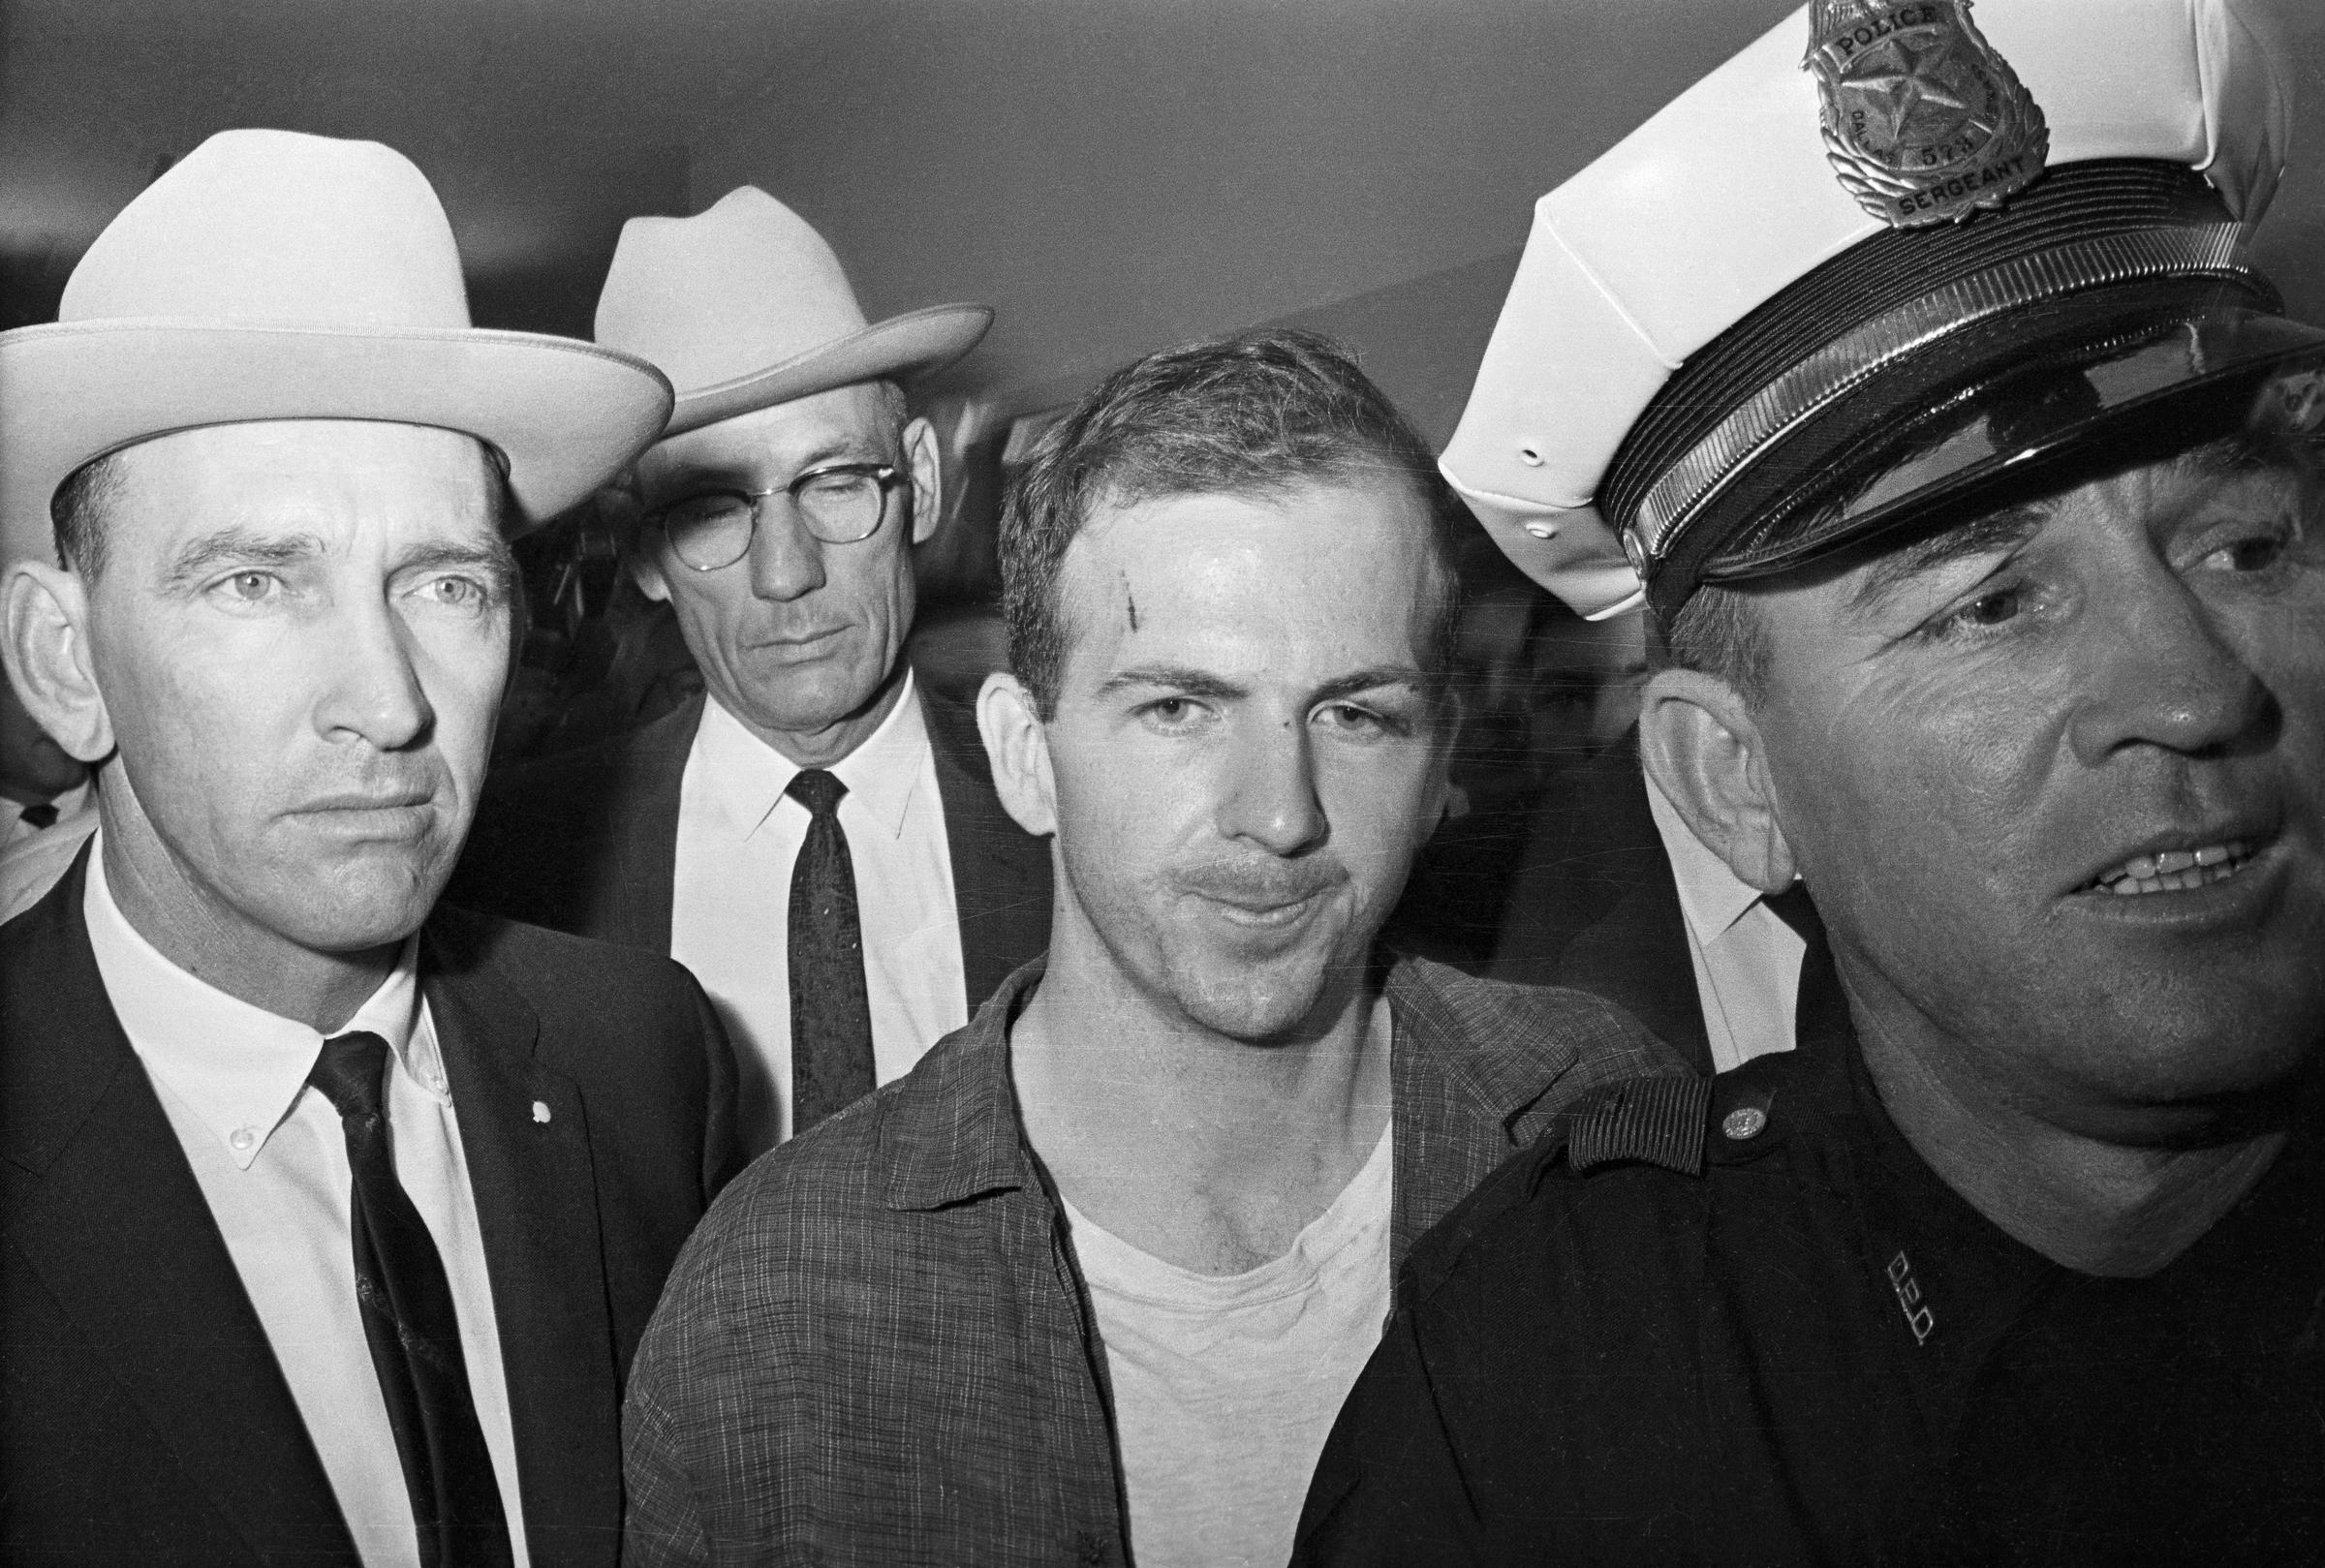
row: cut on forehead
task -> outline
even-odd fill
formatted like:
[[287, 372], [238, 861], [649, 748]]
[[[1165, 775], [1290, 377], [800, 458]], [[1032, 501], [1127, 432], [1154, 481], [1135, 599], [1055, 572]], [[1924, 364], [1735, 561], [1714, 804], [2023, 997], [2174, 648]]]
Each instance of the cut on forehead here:
[[[1404, 490], [1310, 478], [1252, 491], [1196, 492], [1101, 500], [1067, 543], [1053, 588], [1063, 664], [1094, 626], [1114, 625], [1133, 637], [1167, 628], [1196, 630], [1199, 645], [1182, 648], [1178, 658], [1209, 665], [1215, 644], [1278, 624], [1311, 626], [1316, 645], [1366, 645], [1362, 662], [1409, 665], [1434, 679], [1442, 674], [1437, 622], [1443, 598], [1458, 590], [1423, 503]], [[1378, 633], [1403, 637], [1405, 645], [1391, 649]]]

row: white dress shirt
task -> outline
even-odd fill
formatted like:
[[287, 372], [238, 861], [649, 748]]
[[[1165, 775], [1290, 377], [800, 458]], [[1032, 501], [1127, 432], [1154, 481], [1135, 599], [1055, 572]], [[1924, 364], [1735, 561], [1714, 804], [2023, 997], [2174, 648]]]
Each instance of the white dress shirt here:
[[[100, 842], [89, 863], [83, 905], [92, 947], [109, 1000], [172, 1125], [275, 1355], [365, 1564], [416, 1565], [419, 1559], [410, 1498], [356, 1298], [351, 1223], [352, 1178], [340, 1114], [322, 1093], [305, 1086], [326, 1036], [228, 995], [171, 964], [130, 926], [108, 892]], [[528, 1563], [509, 1403], [484, 1252], [454, 1110], [428, 1008], [417, 986], [417, 938], [407, 942], [398, 967], [339, 1032], [366, 1029], [390, 1046], [388, 1104], [397, 1176], [434, 1238], [452, 1288], [471, 1390], [510, 1524], [516, 1564]]]
[[[785, 792], [800, 769], [728, 713], [714, 698], [708, 700], [683, 773], [675, 852], [671, 955], [694, 972], [719, 1011], [741, 1059], [742, 1135], [755, 1152], [790, 1135], [791, 1060], [788, 915], [793, 864], [812, 819], [808, 808]], [[848, 788], [836, 811], [849, 845], [856, 892], [878, 1083], [901, 1077], [941, 1036], [967, 1024], [965, 978], [948, 845], [933, 751], [911, 674], [892, 712], [863, 744], [829, 769]]]
[[1651, 810], [1674, 875], [1715, 1071], [1730, 1070], [1752, 1057], [1794, 1048], [1794, 1010], [1806, 944], [1803, 938], [1692, 832], [1649, 776], [1646, 781]]

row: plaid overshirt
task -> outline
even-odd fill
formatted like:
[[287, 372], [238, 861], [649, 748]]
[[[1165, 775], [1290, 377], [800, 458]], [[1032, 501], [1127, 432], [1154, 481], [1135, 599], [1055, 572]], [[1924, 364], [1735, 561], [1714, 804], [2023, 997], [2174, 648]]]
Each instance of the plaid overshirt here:
[[[626, 1563], [1127, 1564], [1127, 1516], [1102, 1348], [1056, 1201], [1024, 1142], [1009, 1074], [1007, 1024], [1041, 970], [1038, 961], [1015, 973], [964, 1029], [947, 1036], [907, 1076], [760, 1159], [724, 1192], [680, 1257], [636, 1361], [624, 1421], [629, 1488]], [[1428, 961], [1405, 959], [1390, 970], [1394, 1266], [1422, 1233], [1582, 1092], [1641, 1072], [1688, 1069], [1620, 1010], [1581, 993], [1480, 981]]]

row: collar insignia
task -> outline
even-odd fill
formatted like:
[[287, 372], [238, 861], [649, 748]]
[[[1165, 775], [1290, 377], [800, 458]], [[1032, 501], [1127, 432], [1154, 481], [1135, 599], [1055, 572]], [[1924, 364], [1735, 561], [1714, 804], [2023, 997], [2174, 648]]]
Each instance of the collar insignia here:
[[1812, 39], [1804, 64], [1819, 80], [1822, 137], [1840, 182], [1866, 210], [1894, 228], [1919, 228], [1995, 208], [2040, 174], [2048, 153], [2047, 124], [2039, 108], [2011, 69], [1969, 20], [1970, 0], [1931, 0], [1906, 5], [1865, 0], [1815, 0], [1811, 9]]

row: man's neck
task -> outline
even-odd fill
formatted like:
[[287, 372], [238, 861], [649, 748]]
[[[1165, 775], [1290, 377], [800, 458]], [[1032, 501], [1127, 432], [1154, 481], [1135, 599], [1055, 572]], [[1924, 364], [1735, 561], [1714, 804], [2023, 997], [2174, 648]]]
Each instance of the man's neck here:
[[1329, 1000], [1294, 1037], [1256, 1045], [1213, 1031], [1138, 992], [1100, 955], [1081, 963], [1070, 940], [1054, 946], [1043, 979], [1011, 1029], [1012, 1074], [1028, 1139], [1065, 1196], [1094, 1222], [1152, 1255], [1198, 1274], [1239, 1274], [1282, 1255], [1361, 1169], [1389, 1122], [1389, 1030], [1378, 994], [1358, 986]]
[[221, 914], [183, 878], [154, 868], [149, 857], [125, 853], [109, 820], [103, 847], [107, 888], [128, 925], [173, 966], [217, 990], [275, 1015], [297, 1021], [328, 1036], [353, 1017], [391, 972], [401, 953], [401, 942], [356, 953], [320, 953]]
[[2261, 1179], [2285, 1142], [2283, 1130], [2243, 1132], [2213, 1142], [2120, 1142], [2072, 1129], [1982, 1078], [1974, 1052], [1952, 1040], [1875, 978], [1847, 986], [1862, 1055], [1891, 1121], [1942, 1181], [2000, 1229], [2061, 1265], [2096, 1276], [2140, 1277], [2161, 1270], [2208, 1232]]
[[909, 668], [900, 661], [879, 689], [859, 709], [822, 728], [806, 731], [777, 730], [756, 722], [736, 706], [720, 702], [744, 728], [801, 769], [828, 768], [852, 754], [872, 737], [894, 710], [909, 687]]

